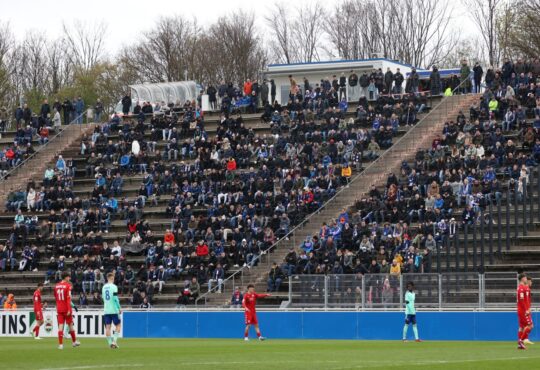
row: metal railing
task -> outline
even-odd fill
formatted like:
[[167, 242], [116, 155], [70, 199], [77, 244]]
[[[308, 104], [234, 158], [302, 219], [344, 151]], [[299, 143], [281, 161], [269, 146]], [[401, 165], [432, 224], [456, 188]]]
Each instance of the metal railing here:
[[[24, 171], [25, 175], [27, 175], [29, 179], [34, 175], [36, 170], [42, 166], [42, 163], [38, 161], [32, 161], [41, 155], [46, 148], [53, 146], [63, 147], [65, 143], [69, 142], [72, 138], [66, 135], [66, 130], [67, 125], [62, 125], [58, 130], [54, 131], [53, 135], [48, 137], [47, 141], [39, 144], [35, 149], [35, 152], [22, 160], [15, 166], [8, 169], [0, 174], [0, 182], [2, 187], [2, 191], [7, 192], [11, 190], [12, 185], [8, 178], [15, 176], [20, 171]], [[69, 126], [79, 127], [81, 131], [86, 130], [88, 126], [85, 124], [80, 124], [76, 123], [79, 118], [83, 118], [87, 113], [86, 111], [76, 117], [70, 122]], [[3, 138], [7, 134], [10, 134], [15, 142], [16, 136], [15, 132], [2, 132]], [[34, 141], [37, 135], [34, 135], [31, 140]]]
[[[388, 149], [372, 162], [362, 171], [353, 176], [349, 180], [348, 185], [341, 188], [329, 199], [292, 229], [285, 235], [274, 243], [266, 250], [257, 255], [249, 266], [243, 266], [225, 279], [222, 286], [232, 283], [232, 286], [236, 286], [237, 279], [243, 287], [244, 285], [244, 272], [250, 269], [254, 263], [263, 262], [263, 258], [271, 253], [281, 245], [293, 238], [293, 245], [297, 247], [296, 232], [303, 229], [313, 218], [319, 215], [330, 204], [340, 207], [349, 207], [353, 204], [349, 199], [341, 202], [333, 202], [346, 192], [354, 191], [356, 199], [368, 189], [365, 187], [360, 187], [355, 189], [353, 185], [361, 178], [365, 179], [368, 178], [371, 183], [381, 182], [388, 173], [386, 166], [383, 166], [384, 170], [380, 171], [380, 164], [387, 161], [388, 156], [394, 158], [405, 159], [404, 154], [409, 154], [413, 144], [415, 149], [417, 145], [413, 143], [415, 139], [411, 133], [426, 126], [425, 122], [430, 122], [432, 117], [435, 116], [439, 119], [443, 119], [447, 117], [449, 111], [453, 109], [456, 104], [455, 99], [461, 100], [468, 95], [453, 95], [458, 98], [445, 97], [434, 107], [414, 126], [416, 130], [409, 130], [402, 136]], [[196, 306], [202, 299], [206, 305], [207, 296], [212, 293], [217, 291], [217, 286], [197, 298]], [[454, 92], [458, 91], [464, 81], [453, 90]], [[266, 258], [266, 264], [270, 265], [270, 259]], [[442, 112], [438, 111], [440, 107], [444, 107]], [[405, 143], [404, 148], [400, 147]]]
[[[292, 275], [288, 277], [288, 285], [287, 302], [281, 307], [294, 308], [343, 309], [366, 310], [398, 310], [404, 308], [404, 297], [408, 282], [413, 282], [415, 286], [416, 299], [415, 304], [417, 308], [435, 310], [457, 309], [461, 308], [474, 309], [493, 309], [497, 308], [506, 309], [514, 308], [516, 304], [516, 290], [518, 282], [516, 273], [487, 273], [483, 274], [473, 273], [412, 274], [388, 274], [326, 275]], [[534, 279], [540, 278], [540, 273], [531, 273], [530, 276]], [[533, 286], [533, 295], [540, 293], [540, 289]]]

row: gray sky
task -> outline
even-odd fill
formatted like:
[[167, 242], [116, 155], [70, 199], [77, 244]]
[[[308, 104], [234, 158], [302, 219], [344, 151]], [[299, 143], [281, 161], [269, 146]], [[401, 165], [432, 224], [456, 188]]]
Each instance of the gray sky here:
[[[213, 22], [220, 16], [225, 15], [239, 9], [254, 12], [260, 25], [264, 26], [264, 15], [277, 1], [237, 0], [190, 0], [186, 1], [178, 0], [162, 0], [154, 1], [132, 0], [94, 0], [84, 3], [86, 7], [79, 6], [80, 2], [76, 0], [0, 0], [0, 20], [9, 22], [16, 37], [21, 40], [27, 31], [34, 30], [40, 32], [44, 32], [49, 39], [54, 39], [61, 34], [62, 22], [71, 23], [81, 21], [91, 24], [97, 22], [105, 21], [108, 25], [107, 50], [112, 54], [123, 45], [136, 42], [141, 32], [150, 29], [158, 17], [177, 14], [190, 17], [196, 16], [200, 24], [205, 25]], [[453, 1], [454, 15], [463, 20], [459, 31], [465, 33], [474, 32], [472, 23], [463, 15], [464, 10], [459, 1]], [[324, 7], [330, 7], [339, 0], [328, 0], [323, 2]], [[299, 5], [311, 0], [295, 0], [291, 5]]]
[[[254, 12], [258, 19], [262, 18], [273, 2], [260, 2], [252, 0], [201, 0], [197, 1], [167, 0], [150, 1], [136, 0], [125, 1], [113, 0], [94, 0], [83, 3], [87, 5], [83, 8], [78, 0], [55, 0], [51, 1], [37, 0], [0, 0], [0, 20], [9, 22], [16, 37], [21, 40], [27, 31], [34, 30], [46, 33], [47, 37], [53, 39], [60, 35], [63, 21], [68, 23], [82, 21], [90, 23], [105, 21], [108, 25], [107, 49], [112, 52], [123, 45], [136, 42], [138, 36], [142, 31], [150, 29], [156, 20], [162, 16], [177, 14], [189, 17], [196, 16], [199, 23], [203, 25], [210, 24], [222, 16], [240, 9]], [[307, 0], [296, 0], [297, 4]]]

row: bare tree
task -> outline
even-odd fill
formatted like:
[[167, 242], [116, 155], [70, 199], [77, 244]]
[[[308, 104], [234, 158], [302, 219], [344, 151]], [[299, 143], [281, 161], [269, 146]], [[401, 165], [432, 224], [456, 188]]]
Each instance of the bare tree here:
[[323, 29], [323, 21], [324, 9], [318, 1], [313, 3], [307, 3], [297, 9], [297, 14], [293, 29], [297, 40], [297, 46], [300, 58], [306, 62], [311, 62], [319, 60], [319, 45], [321, 36]]
[[49, 89], [49, 65], [46, 51], [48, 46], [46, 37], [41, 33], [35, 32], [28, 32], [19, 48], [17, 57], [19, 64], [19, 75], [21, 78], [22, 87], [24, 91], [32, 90], [47, 93]]
[[75, 21], [74, 25], [70, 26], [65, 23], [63, 25], [63, 42], [67, 47], [67, 51], [66, 56], [72, 65], [76, 66], [85, 70], [89, 70], [103, 58], [105, 54], [105, 42], [107, 34], [107, 25], [103, 22], [93, 24], [89, 24], [79, 21]]
[[211, 55], [206, 56], [208, 63], [214, 66], [214, 71], [210, 71], [208, 76], [212, 81], [224, 80], [239, 83], [248, 78], [254, 78], [258, 77], [258, 73], [263, 69], [266, 63], [266, 54], [261, 46], [262, 42], [258, 34], [255, 24], [255, 18], [253, 14], [249, 14], [242, 12], [238, 12], [226, 17], [221, 18], [209, 28], [208, 33]]
[[11, 32], [9, 23], [0, 23], [0, 105], [14, 105], [13, 97], [14, 98], [12, 91], [12, 63], [13, 59], [12, 56], [15, 45], [13, 34]]
[[468, 13], [476, 25], [482, 39], [485, 49], [487, 49], [488, 63], [492, 66], [498, 64], [499, 60], [499, 52], [497, 36], [497, 14], [503, 0], [463, 0], [463, 4], [467, 7]]
[[505, 41], [505, 45], [508, 49], [506, 51], [511, 53], [528, 57], [537, 57], [540, 53], [540, 34], [538, 31], [538, 24], [540, 24], [540, 0], [518, 0], [511, 6], [505, 7], [500, 18], [500, 31], [504, 32], [506, 25], [507, 37]]
[[510, 58], [511, 54], [513, 51], [512, 45], [514, 29], [514, 25], [516, 24], [517, 14], [513, 7], [514, 4], [506, 2], [499, 8], [496, 21], [497, 37], [499, 49], [500, 58]]
[[296, 60], [295, 42], [291, 24], [288, 18], [288, 13], [284, 4], [280, 3], [275, 5], [274, 11], [269, 14], [266, 18], [267, 24], [271, 31], [270, 49], [270, 53], [274, 60], [278, 62], [283, 62], [289, 64]]
[[324, 18], [324, 29], [330, 40], [331, 47], [325, 47], [325, 51], [332, 56], [337, 56], [344, 59], [360, 59], [365, 57], [363, 45], [364, 40], [361, 27], [362, 17], [357, 16], [363, 12], [364, 4], [358, 0], [348, 0], [338, 3], [335, 7], [331, 16]]
[[185, 73], [192, 74], [192, 66], [190, 62], [192, 60], [200, 30], [196, 22], [178, 16], [161, 18], [153, 29], [145, 33], [142, 42], [137, 45], [124, 48], [120, 53], [120, 61], [125, 69], [133, 71], [139, 82], [153, 82], [176, 81], [184, 80]]
[[324, 19], [323, 17], [325, 10], [319, 2], [314, 2], [303, 5], [292, 10], [283, 4], [277, 4], [272, 12], [266, 18], [266, 22], [271, 31], [270, 45], [271, 45], [269, 52], [275, 61], [288, 63], [299, 62], [310, 62], [319, 60], [321, 47], [321, 36], [324, 30]]
[[54, 94], [66, 85], [72, 82], [73, 78], [73, 67], [69, 61], [65, 51], [62, 46], [60, 40], [50, 42], [46, 51], [48, 62], [50, 92]]
[[400, 0], [346, 0], [336, 6], [325, 24], [325, 29], [338, 55], [343, 58], [368, 58], [375, 54], [409, 63], [418, 66], [428, 66], [441, 61], [450, 51], [449, 46], [453, 45], [455, 40], [450, 31], [452, 12], [448, 2], [443, 2], [436, 0], [418, 0], [414, 1]]

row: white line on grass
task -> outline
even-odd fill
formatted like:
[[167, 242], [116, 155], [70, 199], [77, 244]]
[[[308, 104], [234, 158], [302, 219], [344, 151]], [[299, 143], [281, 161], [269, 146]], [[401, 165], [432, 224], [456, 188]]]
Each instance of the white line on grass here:
[[[490, 361], [521, 360], [527, 360], [540, 358], [537, 356], [521, 357], [515, 356], [513, 357], [489, 358], [470, 359], [460, 360], [428, 360], [424, 361], [408, 362], [406, 366], [413, 365], [443, 365], [448, 364], [471, 363], [483, 361]], [[384, 362], [370, 361], [370, 363], [366, 363], [358, 365], [351, 364], [351, 365], [344, 367], [335, 367], [330, 370], [346, 370], [368, 368], [378, 368], [397, 367], [401, 367], [406, 364], [400, 363], [390, 363]]]
[[112, 364], [108, 365], [95, 365], [79, 366], [75, 366], [56, 368], [43, 368], [38, 370], [72, 370], [72, 369], [76, 370], [97, 369], [118, 368], [140, 367], [144, 367], [146, 365], [142, 364]]

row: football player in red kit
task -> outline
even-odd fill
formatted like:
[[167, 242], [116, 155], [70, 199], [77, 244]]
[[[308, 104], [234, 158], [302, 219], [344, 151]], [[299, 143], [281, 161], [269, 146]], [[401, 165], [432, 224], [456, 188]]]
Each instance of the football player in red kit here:
[[43, 339], [39, 335], [40, 327], [43, 325], [44, 321], [43, 313], [43, 309], [46, 305], [46, 303], [42, 303], [42, 298], [41, 294], [43, 289], [43, 283], [38, 283], [37, 288], [33, 295], [33, 303], [35, 318], [35, 325], [32, 330], [32, 334], [36, 340]]
[[532, 318], [531, 320], [529, 301], [530, 290], [526, 274], [519, 274], [519, 285], [517, 291], [517, 312], [519, 325], [518, 336], [518, 349], [522, 350], [526, 349], [524, 342], [524, 339], [528, 338], [528, 334], [532, 329]]
[[249, 329], [252, 325], [254, 326], [259, 340], [264, 340], [265, 338], [261, 335], [256, 314], [256, 303], [257, 299], [262, 298], [269, 297], [269, 294], [259, 294], [255, 293], [254, 286], [251, 284], [247, 286], [247, 292], [244, 296], [242, 303], [242, 307], [244, 308], [245, 312], [245, 323], [246, 325], [244, 335], [244, 340], [247, 341], [249, 340]]
[[63, 345], [64, 325], [68, 325], [73, 347], [77, 347], [81, 345], [76, 339], [75, 332], [73, 326], [71, 294], [72, 286], [70, 282], [71, 277], [69, 272], [62, 272], [62, 281], [57, 284], [54, 289], [54, 294], [56, 302], [58, 325], [58, 333], [59, 349], [63, 349]]
[[529, 314], [530, 330], [523, 334], [522, 338], [524, 344], [534, 344], [533, 342], [529, 340], [529, 336], [530, 332], [534, 327], [533, 320], [532, 322], [531, 307], [531, 297], [532, 279], [529, 277], [527, 277], [527, 288], [526, 293], [527, 305]]

